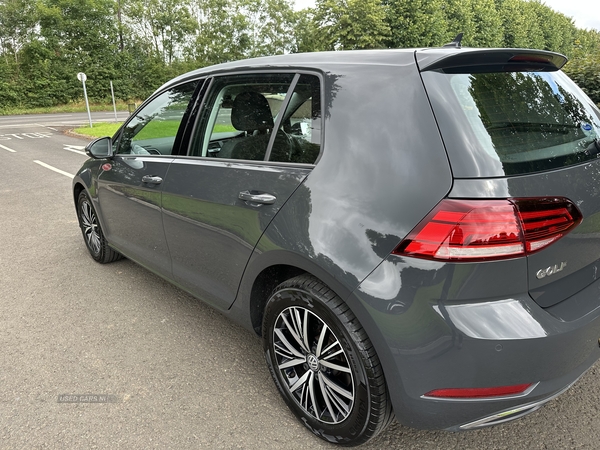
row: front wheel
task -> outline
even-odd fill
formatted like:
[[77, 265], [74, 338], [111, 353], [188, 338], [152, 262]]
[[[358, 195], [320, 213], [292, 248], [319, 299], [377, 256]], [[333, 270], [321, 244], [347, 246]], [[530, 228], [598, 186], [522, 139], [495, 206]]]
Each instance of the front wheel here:
[[268, 366], [281, 395], [295, 415], [316, 435], [330, 442], [350, 446], [361, 444], [380, 433], [391, 421], [392, 413], [381, 364], [366, 334], [349, 308], [329, 288], [312, 276], [302, 275], [282, 283], [275, 289], [266, 306], [263, 322], [263, 343]]
[[121, 254], [110, 247], [107, 242], [102, 231], [96, 212], [88, 195], [85, 191], [82, 191], [78, 197], [77, 212], [79, 223], [83, 236], [85, 242], [89, 252], [93, 259], [101, 263], [109, 263], [122, 258]]

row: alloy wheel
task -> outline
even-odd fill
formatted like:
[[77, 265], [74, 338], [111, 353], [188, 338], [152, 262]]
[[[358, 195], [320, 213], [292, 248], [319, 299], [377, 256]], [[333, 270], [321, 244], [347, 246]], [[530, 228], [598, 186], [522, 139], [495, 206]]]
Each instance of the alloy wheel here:
[[274, 352], [276, 357], [276, 364], [288, 391], [306, 413], [323, 423], [336, 424], [345, 420], [351, 414], [355, 396], [353, 374], [346, 354], [340, 342], [329, 326], [315, 314], [303, 307], [294, 307], [285, 308], [277, 317], [273, 331]]
[[82, 228], [85, 239], [88, 246], [96, 255], [101, 251], [101, 239], [98, 230], [98, 223], [96, 215], [92, 207], [89, 202], [86, 200], [82, 202], [80, 207]]

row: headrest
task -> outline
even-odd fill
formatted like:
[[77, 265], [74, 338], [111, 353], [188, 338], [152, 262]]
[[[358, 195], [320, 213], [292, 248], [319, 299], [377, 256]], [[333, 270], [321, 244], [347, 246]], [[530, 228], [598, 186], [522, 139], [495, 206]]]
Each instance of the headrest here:
[[233, 102], [231, 116], [231, 121], [236, 130], [243, 131], [264, 130], [273, 128], [274, 124], [269, 105], [267, 100], [262, 94], [252, 91], [248, 91], [237, 95]]

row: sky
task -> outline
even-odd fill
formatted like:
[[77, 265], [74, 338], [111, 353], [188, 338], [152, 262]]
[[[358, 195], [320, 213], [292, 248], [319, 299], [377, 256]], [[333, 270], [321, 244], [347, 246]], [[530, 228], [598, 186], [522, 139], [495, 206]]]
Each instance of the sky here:
[[575, 25], [579, 28], [593, 28], [600, 31], [600, 2], [597, 0], [545, 0], [544, 3], [553, 9], [564, 14], [565, 15], [574, 19]]
[[[573, 18], [576, 26], [580, 28], [593, 28], [600, 31], [600, 0], [542, 0], [545, 4], [555, 10], [564, 14], [569, 17]], [[297, 10], [307, 7], [314, 6], [316, 0], [295, 0], [295, 6]]]

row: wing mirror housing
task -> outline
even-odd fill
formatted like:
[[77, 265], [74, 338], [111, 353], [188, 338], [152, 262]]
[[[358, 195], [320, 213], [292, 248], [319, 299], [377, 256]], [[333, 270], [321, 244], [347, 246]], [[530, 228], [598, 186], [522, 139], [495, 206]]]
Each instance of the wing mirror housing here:
[[101, 159], [112, 158], [113, 154], [112, 143], [112, 139], [109, 137], [102, 137], [91, 142], [85, 147], [85, 151], [87, 155], [93, 158], [97, 159]]

